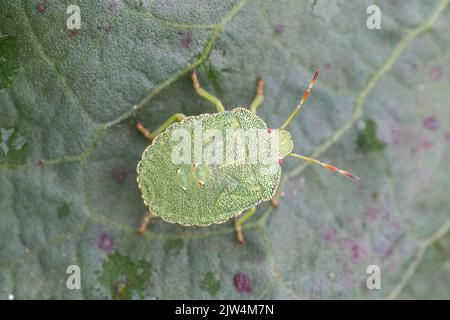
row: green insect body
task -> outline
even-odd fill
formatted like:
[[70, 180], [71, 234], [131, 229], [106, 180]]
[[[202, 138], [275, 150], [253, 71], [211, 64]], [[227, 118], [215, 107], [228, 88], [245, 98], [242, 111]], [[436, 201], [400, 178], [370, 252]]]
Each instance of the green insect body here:
[[[137, 231], [142, 234], [151, 218], [160, 217], [166, 221], [187, 226], [204, 226], [222, 223], [247, 211], [235, 221], [235, 228], [238, 241], [244, 243], [241, 225], [255, 212], [255, 207], [262, 201], [271, 200], [274, 206], [278, 205], [275, 196], [281, 178], [281, 160], [289, 156], [313, 163], [356, 180], [360, 179], [349, 172], [306, 156], [292, 153], [294, 145], [291, 135], [285, 129], [307, 99], [320, 72], [316, 71], [300, 102], [284, 123], [279, 129], [271, 129], [256, 113], [258, 107], [263, 101], [263, 82], [260, 78], [257, 83], [257, 93], [249, 109], [241, 108], [226, 111], [220, 100], [201, 88], [194, 70], [191, 75], [195, 91], [202, 97], [214, 103], [218, 113], [187, 117], [181, 114], [175, 114], [154, 132], [150, 132], [138, 122], [135, 127], [152, 142], [145, 150], [137, 166], [137, 180], [144, 202], [149, 209]], [[232, 157], [220, 162], [202, 161], [203, 157], [195, 157], [210, 146], [215, 139], [196, 140], [196, 123], [201, 123], [201, 131], [212, 130], [221, 137], [227, 136], [225, 149], [237, 146], [238, 140], [228, 139], [227, 132], [232, 129], [245, 131], [258, 130], [275, 138], [276, 152], [262, 162], [252, 162], [249, 156], [261, 145], [248, 142], [244, 145], [243, 152], [245, 156], [237, 161]], [[175, 131], [184, 130], [189, 139], [186, 145], [190, 147], [183, 151], [189, 161], [174, 161], [173, 152], [179, 145], [179, 140], [173, 139]]]
[[[274, 159], [275, 163], [268, 165], [278, 168], [271, 174], [266, 173], [267, 165], [250, 163], [247, 156], [246, 161], [217, 164], [202, 163], [198, 164], [173, 164], [171, 153], [179, 142], [171, 139], [173, 131], [182, 128], [189, 130], [193, 134], [193, 122], [200, 119], [203, 125], [202, 129], [216, 129], [225, 137], [227, 129], [268, 129], [266, 123], [256, 115], [244, 108], [237, 108], [231, 111], [224, 111], [219, 113], [188, 117], [180, 122], [171, 125], [154, 139], [152, 143], [144, 152], [142, 158], [137, 167], [137, 181], [142, 193], [143, 200], [153, 214], [158, 216], [169, 222], [182, 224], [186, 226], [190, 225], [205, 226], [215, 223], [221, 223], [260, 203], [272, 199], [278, 187], [281, 174], [281, 168], [278, 159]], [[283, 158], [293, 150], [292, 136], [285, 130], [280, 130], [279, 160]], [[203, 147], [207, 146], [210, 141], [203, 141]], [[245, 144], [247, 149], [253, 146]]]

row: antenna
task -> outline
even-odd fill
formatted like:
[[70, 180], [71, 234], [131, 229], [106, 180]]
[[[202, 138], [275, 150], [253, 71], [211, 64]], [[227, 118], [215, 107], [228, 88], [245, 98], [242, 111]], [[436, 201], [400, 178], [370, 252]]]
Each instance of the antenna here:
[[293, 153], [291, 153], [287, 156], [290, 156], [304, 160], [311, 163], [318, 164], [334, 172], [337, 172], [352, 179], [356, 180], [360, 180], [360, 178], [353, 174], [347, 171], [338, 168], [334, 166], [320, 161], [316, 159]]
[[312, 78], [308, 87], [304, 93], [299, 103], [284, 123], [280, 128], [281, 129], [285, 129], [289, 123], [290, 123], [293, 118], [301, 108], [304, 103], [308, 98], [311, 90], [315, 83], [319, 75], [319, 69], [317, 69], [314, 74]]

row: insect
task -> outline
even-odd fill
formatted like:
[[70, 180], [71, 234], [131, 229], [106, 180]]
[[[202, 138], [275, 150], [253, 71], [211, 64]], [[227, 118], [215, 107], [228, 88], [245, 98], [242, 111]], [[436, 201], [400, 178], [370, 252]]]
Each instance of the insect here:
[[[257, 205], [263, 201], [271, 201], [274, 207], [279, 206], [275, 196], [280, 181], [282, 160], [287, 156], [298, 158], [316, 164], [353, 179], [360, 179], [351, 173], [315, 159], [292, 152], [294, 145], [291, 136], [286, 128], [306, 101], [319, 74], [319, 69], [315, 72], [299, 103], [279, 129], [271, 129], [257, 114], [257, 109], [263, 101], [263, 81], [260, 77], [257, 81], [256, 96], [248, 109], [240, 108], [226, 110], [220, 100], [202, 88], [194, 69], [191, 73], [193, 85], [197, 94], [213, 103], [217, 109], [216, 113], [187, 117], [179, 112], [173, 115], [155, 131], [150, 132], [138, 121], [135, 126], [143, 135], [152, 142], [145, 150], [137, 166], [137, 182], [143, 199], [149, 210], [144, 216], [137, 232], [142, 235], [150, 220], [155, 217], [160, 217], [169, 223], [176, 223], [186, 226], [205, 226], [221, 223], [236, 217], [234, 226], [238, 242], [244, 243], [242, 225], [255, 211]], [[201, 130], [213, 130], [218, 136], [227, 134], [230, 129], [252, 130], [257, 129], [278, 136], [279, 143], [276, 156], [268, 160], [274, 169], [270, 171], [262, 170], [267, 167], [250, 161], [248, 156], [254, 144], [244, 144], [244, 157], [237, 161], [233, 160], [220, 163], [204, 161], [200, 158], [196, 160], [191, 157], [205, 149], [212, 140], [200, 141], [200, 148], [191, 151], [193, 143], [190, 139], [195, 133], [196, 122], [201, 122]], [[174, 139], [174, 134], [187, 131], [187, 157], [184, 162], [174, 161], [173, 152], [179, 145], [180, 139]], [[223, 149], [220, 144], [218, 149], [214, 149], [218, 153]]]

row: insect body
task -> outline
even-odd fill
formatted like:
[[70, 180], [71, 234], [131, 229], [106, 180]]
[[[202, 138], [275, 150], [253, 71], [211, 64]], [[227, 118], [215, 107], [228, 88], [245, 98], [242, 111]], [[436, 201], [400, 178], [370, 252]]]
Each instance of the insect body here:
[[[182, 114], [176, 114], [171, 117], [159, 128], [152, 133], [147, 130], [138, 122], [137, 129], [152, 142], [145, 150], [137, 167], [137, 180], [144, 202], [149, 208], [149, 212], [145, 214], [138, 232], [142, 234], [150, 219], [157, 216], [169, 222], [189, 226], [193, 225], [204, 226], [216, 223], [222, 223], [247, 211], [234, 222], [238, 241], [244, 242], [241, 225], [255, 210], [255, 206], [262, 201], [272, 200], [272, 205], [276, 204], [274, 197], [279, 185], [281, 173], [281, 161], [288, 155], [318, 164], [352, 178], [358, 178], [348, 172], [308, 157], [292, 153], [293, 147], [292, 137], [285, 128], [307, 99], [310, 91], [319, 74], [317, 70], [300, 102], [281, 128], [277, 129], [268, 128], [266, 123], [256, 115], [256, 110], [263, 100], [263, 81], [259, 79], [257, 85], [257, 94], [249, 109], [239, 108], [226, 111], [220, 101], [200, 87], [195, 71], [191, 74], [195, 90], [198, 94], [214, 103], [217, 109], [217, 113], [186, 117]], [[261, 141], [267, 142], [272, 154], [261, 152]], [[263, 154], [267, 157], [263, 159], [251, 156]], [[255, 139], [243, 141], [243, 137]], [[234, 151], [229, 158], [229, 150]], [[240, 157], [235, 155], [240, 152]]]

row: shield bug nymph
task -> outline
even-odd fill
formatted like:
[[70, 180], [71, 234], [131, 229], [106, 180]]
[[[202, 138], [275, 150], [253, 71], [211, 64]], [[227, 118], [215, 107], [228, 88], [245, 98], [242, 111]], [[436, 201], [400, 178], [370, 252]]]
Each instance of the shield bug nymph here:
[[[136, 127], [151, 143], [145, 150], [137, 166], [137, 182], [143, 199], [149, 210], [145, 215], [137, 231], [141, 235], [152, 217], [160, 217], [166, 221], [187, 226], [206, 226], [224, 222], [236, 216], [235, 227], [238, 242], [243, 243], [242, 225], [255, 211], [256, 206], [263, 201], [271, 201], [273, 206], [278, 206], [274, 196], [279, 186], [282, 160], [287, 156], [295, 157], [319, 165], [353, 179], [358, 180], [355, 175], [331, 165], [309, 157], [291, 152], [294, 146], [291, 134], [286, 129], [289, 124], [307, 99], [319, 73], [317, 69], [299, 103], [280, 128], [272, 130], [256, 113], [257, 109], [263, 101], [263, 79], [257, 79], [256, 96], [248, 109], [240, 108], [226, 111], [220, 100], [201, 87], [194, 69], [191, 74], [194, 88], [197, 94], [213, 103], [217, 109], [216, 113], [187, 117], [183, 114], [177, 113], [173, 115], [155, 131], [151, 132], [144, 128], [140, 122], [136, 122]], [[263, 158], [251, 155], [261, 154], [261, 138], [265, 133], [272, 154]], [[240, 153], [240, 157], [228, 156], [230, 148]]]

